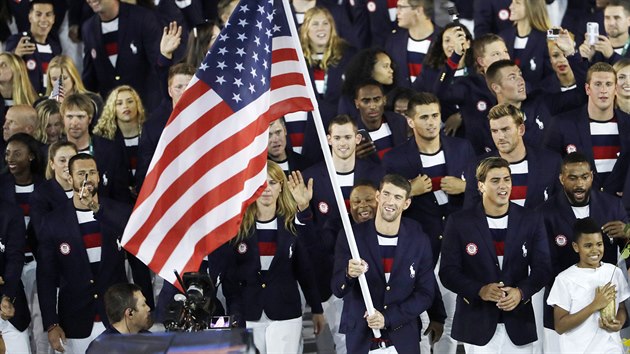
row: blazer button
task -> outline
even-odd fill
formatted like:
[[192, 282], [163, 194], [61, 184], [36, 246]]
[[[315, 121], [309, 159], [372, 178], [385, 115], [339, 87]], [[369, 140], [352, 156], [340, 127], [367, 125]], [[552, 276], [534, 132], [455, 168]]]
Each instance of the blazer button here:
[[92, 279], [91, 278], [89, 282], [91, 283], [89, 284], [94, 284], [94, 280]]
[[383, 309], [386, 310], [388, 306], [386, 305], [384, 305]]
[[262, 286], [262, 288], [266, 288], [266, 284], [263, 283]]
[[443, 235], [439, 235], [438, 238], [440, 240], [444, 239], [443, 238]]
[[94, 299], [96, 299], [98, 298], [98, 294], [94, 294], [93, 298], [94, 296]]
[[341, 290], [344, 290], [345, 288], [345, 284], [342, 284], [341, 286]]
[[115, 76], [115, 80], [118, 81], [120, 80], [120, 76], [116, 75], [118, 76]]
[[442, 217], [443, 222], [446, 218], [445, 216], [442, 216]]
[[392, 288], [388, 285], [387, 287], [386, 287], [387, 292], [388, 291]]

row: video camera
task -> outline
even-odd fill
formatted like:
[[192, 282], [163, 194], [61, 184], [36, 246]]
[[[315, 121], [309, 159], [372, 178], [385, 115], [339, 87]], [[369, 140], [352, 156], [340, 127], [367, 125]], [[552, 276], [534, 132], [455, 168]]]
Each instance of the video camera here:
[[183, 280], [176, 271], [176, 276], [180, 284], [185, 291], [185, 294], [176, 294], [173, 301], [169, 305], [165, 316], [164, 325], [167, 331], [183, 331], [190, 332], [201, 331], [209, 329], [227, 329], [231, 328], [231, 320], [230, 316], [213, 316], [216, 308], [214, 301], [216, 294], [215, 285], [210, 277], [208, 273], [194, 272], [188, 272], [183, 274]]

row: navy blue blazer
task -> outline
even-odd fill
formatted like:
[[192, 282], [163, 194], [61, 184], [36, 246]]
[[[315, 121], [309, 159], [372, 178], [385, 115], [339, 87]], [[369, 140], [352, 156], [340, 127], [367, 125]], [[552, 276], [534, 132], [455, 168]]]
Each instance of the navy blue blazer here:
[[122, 2], [119, 9], [118, 46], [118, 55], [115, 68], [111, 63], [105, 49], [101, 31], [101, 19], [95, 14], [82, 25], [82, 34], [84, 45], [84, 57], [82, 79], [87, 89], [101, 94], [105, 98], [113, 88], [125, 84], [132, 86], [137, 90], [144, 103], [145, 107], [156, 107], [161, 99], [157, 81], [155, 77], [154, 66], [159, 54], [159, 44], [162, 31], [159, 26], [155, 13], [139, 6], [130, 5]]
[[[463, 204], [464, 194], [448, 195], [448, 203], [444, 206], [439, 206], [433, 193], [425, 193], [425, 194], [413, 197], [410, 207], [402, 214], [421, 223], [423, 228], [430, 238], [434, 265], [436, 264], [439, 256], [441, 240], [446, 218], [453, 212], [459, 210]], [[387, 173], [396, 173], [408, 179], [413, 179], [424, 172], [418, 147], [414, 138], [410, 139], [386, 153], [383, 160], [383, 165]], [[446, 162], [447, 176], [463, 178], [468, 164], [475, 159], [475, 155], [469, 142], [463, 139], [441, 135], [440, 140]]]
[[[565, 194], [561, 192], [538, 208], [543, 216], [550, 253], [554, 276], [547, 285], [545, 299], [552, 286], [556, 275], [565, 270], [579, 261], [579, 255], [572, 249], [573, 235], [573, 225], [577, 219]], [[601, 226], [610, 221], [620, 220], [627, 224], [628, 217], [619, 198], [596, 190], [591, 188], [589, 207], [591, 217]], [[619, 239], [611, 240], [604, 236], [604, 253], [602, 261], [617, 265], [617, 254], [624, 245], [625, 241]], [[553, 307], [545, 306], [544, 324], [546, 328], [554, 329]]]
[[489, 111], [497, 102], [495, 97], [489, 90], [483, 75], [476, 73], [465, 76], [454, 78], [455, 70], [451, 69], [447, 64], [442, 69], [439, 80], [436, 80], [433, 91], [440, 100], [440, 104], [458, 105], [463, 119], [463, 124], [465, 128], [465, 136], [471, 143], [476, 154], [481, 155], [487, 152], [495, 149], [493, 141], [490, 133], [487, 115]]
[[131, 198], [129, 188], [129, 165], [125, 149], [118, 142], [97, 136], [91, 135], [91, 141], [94, 153], [93, 154], [100, 175], [99, 192], [99, 196], [103, 196], [111, 198], [121, 202], [131, 204]]
[[[480, 203], [474, 208], [463, 210], [452, 215], [447, 222], [442, 243], [442, 255], [439, 274], [443, 285], [457, 294], [456, 307], [452, 330], [452, 337], [457, 340], [476, 345], [486, 345], [494, 335], [497, 323], [502, 316], [510, 340], [517, 345], [525, 345], [537, 339], [535, 318], [530, 298], [546, 285], [552, 274], [550, 258], [541, 215], [533, 211], [514, 204], [509, 204], [507, 234], [502, 268], [499, 268], [494, 244], [482, 205]], [[507, 286], [518, 287], [522, 292], [523, 300], [513, 311], [501, 311], [494, 302], [482, 300], [479, 295], [480, 289], [487, 284], [502, 282]]]
[[532, 29], [529, 35], [525, 48], [517, 52], [514, 48], [514, 43], [517, 36], [516, 27], [510, 26], [499, 33], [504, 40], [508, 49], [510, 56], [517, 64], [520, 68], [523, 76], [526, 82], [534, 87], [540, 87], [541, 82], [549, 75], [555, 75], [550, 63], [549, 53], [547, 45], [547, 41], [546, 32], [544, 32]]
[[[79, 227], [75, 209], [71, 199], [51, 212], [45, 217], [42, 223], [37, 271], [37, 285], [44, 329], [56, 323], [60, 325], [68, 338], [85, 338], [89, 336], [96, 315], [98, 314], [105, 325], [108, 324], [102, 298], [105, 292], [111, 285], [127, 281], [124, 264], [125, 252], [120, 246], [120, 240], [131, 211], [130, 206], [99, 196], [100, 210], [94, 217], [100, 222], [102, 238], [100, 269], [99, 274], [93, 274]], [[59, 285], [59, 293], [57, 299], [57, 289]]]
[[158, 144], [160, 137], [172, 112], [172, 100], [170, 99], [164, 99], [160, 105], [151, 114], [150, 118], [143, 123], [142, 132], [139, 140], [138, 149], [138, 158], [135, 179], [136, 177], [136, 191], [139, 193], [150, 164]]
[[383, 48], [386, 43], [387, 36], [395, 29], [399, 28], [396, 21], [391, 22], [388, 7], [388, 0], [356, 0], [349, 2], [352, 22], [357, 32], [359, 43], [359, 49], [374, 47]]
[[24, 331], [30, 325], [30, 314], [21, 278], [22, 269], [24, 264], [24, 248], [26, 245], [25, 228], [21, 209], [11, 203], [0, 200], [0, 236], [0, 274], [4, 280], [4, 284], [0, 286], [0, 295], [9, 297], [13, 302], [15, 310], [15, 316], [8, 321], [20, 331]]
[[307, 221], [305, 225], [295, 224], [297, 231], [297, 237], [284, 228], [284, 219], [278, 215], [277, 249], [269, 270], [262, 276], [257, 232], [254, 228], [249, 236], [242, 241], [233, 243], [226, 274], [223, 279], [223, 287], [229, 314], [234, 315], [238, 322], [249, 321], [259, 321], [263, 311], [272, 320], [287, 320], [302, 316], [302, 306], [298, 286], [298, 282], [313, 313], [322, 314], [323, 312], [312, 266], [307, 248], [312, 228], [311, 222]]
[[[374, 219], [352, 226], [360, 256], [370, 266], [365, 274], [370, 291], [374, 308], [383, 314], [385, 319], [385, 332], [399, 353], [420, 353], [419, 345], [420, 333], [417, 319], [419, 315], [430, 307], [435, 296], [436, 282], [433, 271], [430, 243], [420, 224], [410, 219], [402, 218], [398, 235], [398, 241], [395, 252], [392, 271], [388, 282], [385, 280], [383, 264], [379, 248]], [[369, 351], [373, 334], [363, 316], [366, 309], [357, 279], [352, 279], [346, 276], [348, 262], [351, 256], [345, 234], [342, 230], [337, 239], [333, 277], [331, 281], [331, 287], [335, 296], [343, 298], [344, 303], [339, 332], [346, 334], [347, 353], [365, 353]]]
[[503, 30], [512, 26], [512, 23], [509, 19], [509, 7], [511, 3], [511, 0], [474, 0], [474, 38], [478, 38], [485, 34], [490, 33], [498, 34]]
[[[621, 164], [616, 163], [607, 179], [603, 180], [596, 171], [593, 156], [592, 141], [591, 137], [587, 104], [579, 108], [562, 114], [555, 117], [551, 122], [550, 127], [546, 133], [545, 141], [548, 148], [565, 156], [572, 151], [578, 151], [585, 155], [589, 160], [594, 173], [593, 186], [594, 189], [606, 188], [607, 184], [616, 182], [624, 179], [625, 171], [621, 169]], [[615, 109], [615, 117], [617, 118], [621, 149], [621, 156], [630, 146], [630, 116]]]
[[37, 234], [39, 234], [42, 221], [46, 214], [63, 204], [69, 199], [61, 186], [54, 177], [44, 181], [36, 187], [30, 197], [30, 222], [35, 228]]
[[[543, 148], [539, 148], [526, 144], [526, 157], [528, 164], [527, 187], [527, 191], [525, 203], [525, 208], [536, 208], [560, 191], [563, 191], [558, 177], [560, 173], [561, 163], [561, 157], [556, 153]], [[478, 158], [476, 162], [469, 165], [466, 175], [466, 190], [464, 204], [464, 208], [470, 208], [480, 202], [481, 198], [478, 189], [475, 171], [478, 163], [486, 157], [495, 156], [500, 156], [499, 151], [492, 151]]]
[[[408, 65], [407, 47], [409, 36], [409, 30], [402, 28], [397, 28], [389, 36], [385, 44], [385, 50], [389, 55], [392, 61], [396, 66], [395, 74], [396, 76], [395, 82], [398, 86], [410, 88], [412, 87]], [[428, 38], [433, 43], [440, 32], [439, 28], [435, 27], [434, 31]], [[416, 81], [420, 78], [421, 71], [419, 75], [417, 76]]]
[[[44, 77], [47, 67], [47, 62], [45, 68], [41, 56], [36, 46], [35, 52], [30, 55], [25, 55], [21, 57], [25, 62], [29, 77], [34, 89], [40, 96], [45, 94], [46, 90], [44, 86]], [[23, 36], [21, 32], [8, 37], [5, 46], [5, 50], [9, 52], [14, 52], [19, 42]], [[49, 35], [45, 43], [50, 45], [52, 52], [52, 57], [59, 55], [63, 52], [60, 44], [53, 35]], [[28, 35], [34, 44], [34, 38], [29, 30], [27, 35]]]

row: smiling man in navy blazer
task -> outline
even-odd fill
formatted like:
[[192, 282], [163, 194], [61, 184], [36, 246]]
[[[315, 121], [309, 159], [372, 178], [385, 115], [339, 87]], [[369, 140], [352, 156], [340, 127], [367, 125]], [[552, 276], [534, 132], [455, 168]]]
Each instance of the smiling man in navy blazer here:
[[444, 286], [458, 294], [452, 333], [452, 337], [464, 343], [467, 353], [489, 352], [506, 353], [532, 353], [534, 348], [533, 343], [537, 338], [535, 319], [530, 297], [545, 286], [551, 275], [551, 265], [544, 226], [540, 215], [513, 203], [509, 199], [512, 187], [511, 172], [507, 161], [498, 157], [490, 157], [481, 161], [476, 172], [479, 190], [482, 194], [482, 202], [476, 206], [453, 214], [447, 223], [442, 244], [442, 256], [439, 275]]
[[[331, 283], [332, 290], [336, 297], [344, 298], [344, 303], [339, 332], [346, 335], [347, 353], [366, 353], [380, 344], [394, 347], [398, 353], [420, 353], [419, 340], [418, 316], [429, 308], [433, 301], [436, 284], [432, 266], [430, 242], [418, 223], [410, 219], [402, 218], [402, 213], [411, 203], [410, 195], [411, 185], [403, 176], [389, 174], [385, 176], [376, 195], [378, 205], [375, 219], [352, 226], [361, 260], [352, 259], [345, 234], [341, 231], [337, 239], [333, 277]], [[373, 315], [365, 317], [366, 309], [357, 279], [363, 272], [366, 276], [375, 310]], [[379, 340], [373, 337], [372, 329], [378, 329], [382, 332]]]

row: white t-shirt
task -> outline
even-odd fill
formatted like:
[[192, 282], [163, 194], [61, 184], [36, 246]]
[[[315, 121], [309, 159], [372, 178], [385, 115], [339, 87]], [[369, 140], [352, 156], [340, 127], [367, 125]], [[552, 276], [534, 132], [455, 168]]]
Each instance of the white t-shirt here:
[[[552, 306], [557, 305], [573, 314], [578, 312], [592, 302], [595, 296], [595, 290], [598, 286], [602, 286], [610, 281], [616, 285], [617, 296], [615, 314], [618, 309], [619, 303], [630, 297], [630, 289], [622, 271], [617, 267], [611, 264], [602, 262], [600, 267], [596, 269], [588, 268], [580, 268], [574, 265], [559, 274], [556, 278], [546, 303]], [[624, 353], [620, 332], [609, 332], [599, 327], [600, 314], [598, 310], [577, 327], [560, 335], [560, 348], [563, 353]]]

